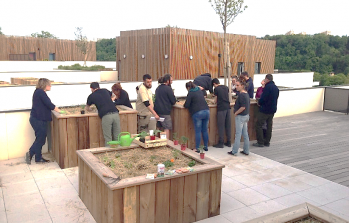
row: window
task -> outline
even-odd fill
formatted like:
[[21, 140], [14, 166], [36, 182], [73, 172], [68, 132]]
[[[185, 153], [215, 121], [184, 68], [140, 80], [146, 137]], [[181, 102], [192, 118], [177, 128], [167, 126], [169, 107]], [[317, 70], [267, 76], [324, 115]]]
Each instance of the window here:
[[30, 59], [28, 54], [9, 54], [9, 60], [12, 61], [29, 61]]
[[55, 61], [55, 53], [50, 53], [49, 56], [49, 60], [51, 61]]
[[255, 65], [255, 69], [254, 74], [260, 74], [261, 66], [261, 62], [256, 62]]
[[36, 61], [36, 53], [34, 52], [30, 52], [29, 55], [29, 60], [32, 61]]
[[244, 68], [244, 62], [238, 62], [238, 66], [237, 75], [241, 75], [240, 74], [245, 71]]

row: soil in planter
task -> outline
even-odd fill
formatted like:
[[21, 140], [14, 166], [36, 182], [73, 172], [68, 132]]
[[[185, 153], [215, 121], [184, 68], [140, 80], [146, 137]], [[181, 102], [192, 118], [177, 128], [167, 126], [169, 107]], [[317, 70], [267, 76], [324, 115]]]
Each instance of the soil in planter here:
[[316, 219], [310, 216], [309, 216], [307, 217], [306, 217], [302, 219], [296, 221], [292, 221], [288, 223], [323, 223], [323, 222]]
[[[66, 116], [67, 115], [74, 115], [81, 114], [81, 110], [82, 110], [81, 106], [71, 106], [67, 107], [62, 107], [58, 108], [60, 109], [67, 112]], [[85, 110], [85, 114], [96, 113], [97, 113], [97, 107], [96, 109], [95, 105], [92, 105], [91, 107], [92, 111], [89, 111]]]
[[[112, 170], [117, 176], [121, 176], [122, 179], [144, 175], [152, 173], [157, 173], [157, 165], [162, 162], [166, 166], [166, 171], [171, 170], [188, 167], [188, 164], [194, 160], [184, 155], [179, 151], [163, 146], [164, 147], [151, 148], [145, 149], [140, 147], [133, 149], [121, 150], [103, 153], [95, 154], [98, 159]], [[203, 165], [196, 161], [195, 161], [196, 165]]]

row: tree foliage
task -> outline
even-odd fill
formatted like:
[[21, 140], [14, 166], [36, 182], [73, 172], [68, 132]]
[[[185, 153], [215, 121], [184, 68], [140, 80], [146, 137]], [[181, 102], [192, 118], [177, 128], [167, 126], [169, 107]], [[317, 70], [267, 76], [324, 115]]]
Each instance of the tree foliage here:
[[116, 39], [114, 38], [110, 38], [112, 39], [101, 39], [97, 41], [96, 46], [96, 53], [97, 61], [116, 61]]
[[57, 37], [49, 32], [45, 31], [41, 31], [41, 33], [37, 33], [36, 31], [36, 33], [32, 33], [31, 36], [35, 38], [46, 38], [53, 39], [57, 39]]
[[75, 36], [76, 44], [77, 46], [84, 56], [84, 66], [86, 66], [86, 60], [89, 53], [91, 49], [88, 39], [82, 32], [83, 27], [76, 27], [76, 31], [74, 32]]
[[[314, 80], [320, 81], [320, 85], [334, 85], [346, 83], [349, 72], [349, 36], [335, 36], [320, 34], [316, 34], [314, 35], [281, 35], [271, 36], [267, 35], [262, 39], [272, 40], [276, 40], [275, 65], [276, 69], [288, 71], [312, 71], [316, 72], [314, 75]], [[336, 76], [329, 76], [329, 72], [334, 72]]]
[[1, 26], [0, 29], [0, 35], [4, 35], [1, 30]]

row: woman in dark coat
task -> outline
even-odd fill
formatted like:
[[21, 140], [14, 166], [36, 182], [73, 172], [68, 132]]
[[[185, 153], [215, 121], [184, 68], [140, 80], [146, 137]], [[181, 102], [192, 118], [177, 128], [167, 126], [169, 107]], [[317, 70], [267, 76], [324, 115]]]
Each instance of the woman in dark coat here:
[[49, 97], [47, 96], [46, 92], [51, 90], [51, 81], [45, 78], [40, 78], [36, 86], [36, 90], [34, 92], [32, 102], [32, 109], [30, 114], [30, 118], [29, 120], [31, 125], [35, 132], [36, 137], [34, 142], [26, 154], [26, 163], [31, 164], [32, 157], [35, 155], [35, 163], [45, 163], [50, 161], [45, 159], [42, 156], [42, 146], [45, 144], [46, 140], [48, 127], [48, 123], [52, 120], [51, 114], [51, 110], [55, 110], [57, 112], [61, 112], [51, 101]]
[[115, 105], [124, 105], [132, 109], [133, 108], [130, 102], [128, 93], [124, 90], [122, 88], [120, 83], [117, 83], [112, 86], [112, 92], [113, 92], [115, 96], [111, 99], [113, 100]]

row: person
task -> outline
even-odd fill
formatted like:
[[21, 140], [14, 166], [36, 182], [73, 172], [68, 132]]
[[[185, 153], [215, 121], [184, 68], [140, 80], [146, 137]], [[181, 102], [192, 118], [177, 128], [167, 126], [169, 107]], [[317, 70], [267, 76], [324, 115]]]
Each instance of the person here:
[[264, 86], [265, 88], [265, 83], [264, 78], [261, 82], [261, 87], [258, 88], [256, 92], [255, 98], [258, 100], [260, 99], [261, 95], [263, 92]]
[[51, 101], [49, 97], [47, 96], [46, 92], [51, 90], [51, 81], [45, 78], [40, 78], [37, 83], [36, 88], [33, 94], [32, 101], [32, 109], [31, 109], [29, 121], [32, 127], [35, 132], [35, 140], [26, 155], [25, 159], [27, 164], [31, 164], [32, 157], [35, 155], [35, 163], [46, 163], [50, 161], [42, 157], [42, 147], [45, 144], [48, 130], [48, 125], [51, 120], [52, 122], [51, 109], [57, 112], [61, 112]]
[[235, 133], [235, 139], [234, 144], [232, 148], [232, 151], [229, 151], [228, 154], [236, 156], [240, 146], [241, 135], [243, 136], [244, 142], [243, 151], [239, 151], [245, 155], [249, 155], [249, 144], [248, 125], [249, 117], [250, 103], [250, 99], [249, 95], [246, 90], [246, 84], [243, 80], [239, 80], [236, 85], [237, 89], [240, 93], [236, 100], [234, 107], [235, 125], [236, 132]]
[[167, 139], [169, 139], [169, 131], [172, 130], [172, 122], [170, 114], [171, 114], [172, 106], [176, 103], [176, 99], [173, 91], [171, 87], [169, 86], [171, 85], [173, 80], [171, 75], [169, 74], [165, 74], [162, 79], [160, 84], [157, 88], [155, 92], [155, 97], [156, 99], [154, 103], [154, 108], [155, 112], [160, 116], [158, 117], [164, 118], [164, 122], [158, 122], [161, 128], [162, 127], [163, 128], [166, 134]]
[[[217, 103], [217, 123], [219, 139], [218, 144], [214, 145], [214, 147], [219, 148], [224, 148], [224, 145], [231, 147], [231, 123], [230, 110], [229, 93], [229, 89], [228, 87], [224, 85], [220, 85], [219, 79], [215, 78], [212, 81], [214, 88], [214, 94], [216, 99], [215, 99]], [[224, 128], [227, 140], [225, 144], [224, 142]]]
[[[138, 112], [138, 119], [139, 117], [138, 126], [138, 133], [144, 131], [148, 132], [150, 130], [155, 130], [156, 128], [156, 120], [160, 120], [158, 115], [155, 111], [154, 108], [153, 99], [153, 95], [151, 91], [152, 83], [152, 79], [150, 75], [149, 74], [145, 74], [144, 76], [143, 74], [143, 83], [140, 85], [136, 87], [137, 92], [136, 109]], [[155, 119], [151, 119], [151, 117], [155, 117]]]
[[128, 93], [124, 90], [122, 88], [120, 83], [118, 82], [112, 86], [112, 91], [114, 95], [113, 94], [112, 101], [113, 101], [115, 105], [124, 105], [132, 109], [134, 109], [133, 108], [130, 102]]
[[210, 114], [208, 106], [203, 93], [198, 86], [196, 86], [192, 81], [186, 82], [186, 89], [188, 90], [188, 94], [185, 102], [183, 107], [188, 108], [194, 123], [195, 135], [195, 142], [196, 152], [200, 153], [199, 150], [201, 139], [201, 134], [204, 142], [204, 150], [208, 152], [208, 126]]
[[205, 97], [206, 95], [207, 97], [207, 92], [206, 92], [208, 89], [211, 94], [213, 93], [213, 89], [212, 82], [211, 74], [207, 73], [206, 73], [199, 76], [194, 79], [193, 83], [197, 86], [203, 91]]
[[[272, 124], [274, 115], [277, 110], [277, 102], [279, 95], [279, 90], [273, 81], [273, 74], [267, 74], [264, 80], [265, 82], [265, 86], [261, 95], [261, 97], [258, 101], [259, 109], [259, 113], [257, 114], [256, 133], [257, 139], [257, 143], [253, 143], [253, 146], [259, 147], [270, 146], [270, 142], [272, 134]], [[263, 131], [262, 127], [264, 122], [267, 122], [266, 137], [263, 136]]]
[[246, 81], [246, 90], [249, 95], [249, 96], [252, 100], [254, 94], [254, 90], [253, 79], [250, 77], [249, 76], [248, 72], [244, 71], [245, 72], [242, 72], [240, 76], [242, 79]]
[[111, 98], [113, 94], [109, 90], [100, 88], [99, 83], [95, 82], [90, 83], [90, 88], [92, 93], [88, 96], [86, 106], [86, 110], [91, 110], [90, 105], [95, 104], [97, 108], [99, 117], [102, 119], [102, 126], [103, 134], [105, 141], [105, 146], [108, 146], [107, 142], [114, 140], [118, 140], [118, 136], [120, 132], [120, 122], [119, 111], [115, 106]]
[[232, 94], [233, 96], [237, 96], [239, 93], [240, 92], [236, 90], [236, 81], [238, 80], [237, 76], [232, 76], [232, 85], [231, 86], [232, 90]]

